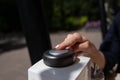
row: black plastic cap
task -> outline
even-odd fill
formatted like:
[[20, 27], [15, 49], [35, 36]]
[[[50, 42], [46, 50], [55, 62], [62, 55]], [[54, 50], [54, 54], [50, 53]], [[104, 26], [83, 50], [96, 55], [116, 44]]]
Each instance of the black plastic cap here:
[[46, 51], [43, 55], [43, 59], [44, 63], [48, 66], [55, 67], [65, 67], [70, 65], [74, 63], [75, 61], [75, 56], [73, 51], [65, 49], [66, 50], [59, 50], [54, 49]]

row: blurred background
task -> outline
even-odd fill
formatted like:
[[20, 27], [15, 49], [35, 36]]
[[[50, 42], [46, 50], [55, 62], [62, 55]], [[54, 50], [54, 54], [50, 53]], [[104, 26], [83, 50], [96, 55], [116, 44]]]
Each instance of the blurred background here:
[[[43, 2], [39, 5], [42, 5], [43, 11], [45, 13], [44, 17], [45, 16], [44, 20], [46, 21], [48, 30], [48, 34], [50, 35], [50, 40], [52, 48], [53, 47], [62, 41], [68, 33], [78, 32], [86, 36], [99, 48], [99, 46], [103, 39], [104, 35], [109, 27], [109, 25], [114, 18], [114, 17], [119, 10], [120, 6], [120, 0], [115, 0], [117, 1], [111, 0], [88, 0], [90, 1], [84, 0], [40, 0]], [[29, 48], [26, 43], [27, 43], [26, 40], [24, 33], [25, 33], [22, 26], [23, 26], [23, 22], [22, 24], [21, 19], [18, 3], [17, 4], [16, 0], [0, 0], [0, 80], [27, 80], [27, 69], [31, 66], [31, 62], [29, 54], [30, 54]], [[27, 4], [29, 1], [25, 0]], [[31, 2], [31, 4], [35, 4], [33, 3]], [[103, 17], [102, 19], [100, 18]]]
[[[58, 1], [56, 0], [48, 1], [50, 0], [45, 0], [43, 4], [44, 4], [45, 10], [50, 20], [49, 23], [49, 30], [71, 30], [80, 28], [84, 27], [87, 22], [91, 22], [93, 21], [97, 23], [97, 20], [99, 23], [100, 19], [100, 7], [99, 2], [101, 1], [91, 0], [88, 1], [84, 0], [75, 0], [77, 1], [71, 0], [62, 0]], [[20, 23], [19, 14], [16, 4], [16, 1], [14, 0], [8, 1], [10, 0], [0, 0], [0, 32], [6, 33], [13, 32], [17, 32], [21, 31], [21, 27]], [[107, 15], [107, 21], [110, 21], [114, 15], [118, 12], [120, 5], [120, 1], [118, 0], [115, 1], [111, 0], [105, 0], [104, 5], [105, 3], [105, 8]], [[99, 27], [99, 24], [98, 25]]]

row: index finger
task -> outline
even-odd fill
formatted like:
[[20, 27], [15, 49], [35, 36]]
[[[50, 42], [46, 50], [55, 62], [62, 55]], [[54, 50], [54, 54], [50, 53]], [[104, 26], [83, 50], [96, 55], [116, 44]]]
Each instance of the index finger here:
[[65, 40], [63, 42], [56, 46], [56, 50], [57, 49], [61, 50], [59, 49], [65, 49], [67, 47], [75, 46], [73, 45], [79, 42], [81, 42], [81, 40], [83, 40], [81, 35], [77, 34], [79, 33], [75, 33], [71, 35], [69, 34]]

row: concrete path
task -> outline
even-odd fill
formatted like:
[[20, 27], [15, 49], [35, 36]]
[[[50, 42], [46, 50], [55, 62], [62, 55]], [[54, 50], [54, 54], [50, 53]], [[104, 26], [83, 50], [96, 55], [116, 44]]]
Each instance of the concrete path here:
[[[31, 65], [28, 52], [28, 48], [26, 47], [22, 47], [24, 48], [20, 48], [13, 50], [5, 51], [0, 53], [0, 80], [27, 80], [27, 71], [28, 69]], [[53, 33], [50, 33], [51, 43], [52, 43], [52, 47], [54, 47], [59, 43], [64, 40], [64, 39], [67, 35], [67, 34], [71, 33], [78, 32], [83, 35], [84, 35], [93, 42], [96, 45], [97, 49], [102, 41], [101, 34], [99, 30], [94, 30], [90, 31], [83, 29], [84, 30], [79, 30], [67, 32], [65, 31]], [[25, 42], [24, 36], [22, 39], [23, 42]], [[120, 80], [120, 79], [118, 76], [116, 80]]]

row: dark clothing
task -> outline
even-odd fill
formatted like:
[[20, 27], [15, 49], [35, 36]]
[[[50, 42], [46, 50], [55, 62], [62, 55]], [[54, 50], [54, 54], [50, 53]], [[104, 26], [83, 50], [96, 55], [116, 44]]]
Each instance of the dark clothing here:
[[[107, 74], [108, 74], [110, 70], [112, 70], [113, 67], [117, 62], [119, 65], [120, 61], [120, 11], [114, 19], [113, 22], [110, 27], [108, 32], [102, 44], [101, 43], [100, 51], [102, 51], [104, 55], [106, 60], [106, 64], [104, 69], [104, 73]], [[117, 72], [120, 72], [120, 67], [118, 67]]]

